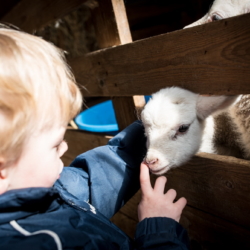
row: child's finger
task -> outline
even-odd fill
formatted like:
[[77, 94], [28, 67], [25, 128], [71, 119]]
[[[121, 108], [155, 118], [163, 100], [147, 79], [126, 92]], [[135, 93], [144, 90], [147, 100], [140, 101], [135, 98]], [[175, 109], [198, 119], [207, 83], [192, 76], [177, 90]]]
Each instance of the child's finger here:
[[173, 189], [169, 189], [165, 195], [166, 199], [170, 200], [172, 203], [176, 197], [177, 194], [175, 190]]
[[175, 203], [181, 210], [184, 209], [185, 205], [186, 207], [187, 202], [186, 198], [182, 197], [177, 201]]
[[147, 193], [152, 191], [152, 188], [150, 180], [149, 170], [147, 166], [143, 163], [141, 163], [140, 174], [140, 181], [142, 194]]
[[160, 176], [162, 177], [158, 177], [156, 180], [154, 187], [154, 191], [156, 191], [156, 192], [164, 194], [165, 184], [166, 186], [167, 178], [164, 176]]

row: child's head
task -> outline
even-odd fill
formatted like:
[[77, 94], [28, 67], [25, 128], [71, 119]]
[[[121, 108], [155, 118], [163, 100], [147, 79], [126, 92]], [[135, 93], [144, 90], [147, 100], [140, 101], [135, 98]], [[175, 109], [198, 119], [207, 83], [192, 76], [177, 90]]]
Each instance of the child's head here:
[[31, 136], [41, 132], [50, 130], [56, 126], [66, 127], [67, 123], [75, 116], [80, 109], [82, 100], [80, 92], [76, 84], [73, 76], [64, 60], [63, 53], [53, 45], [40, 38], [22, 32], [0, 28], [0, 170], [7, 167], [19, 160], [25, 145]]

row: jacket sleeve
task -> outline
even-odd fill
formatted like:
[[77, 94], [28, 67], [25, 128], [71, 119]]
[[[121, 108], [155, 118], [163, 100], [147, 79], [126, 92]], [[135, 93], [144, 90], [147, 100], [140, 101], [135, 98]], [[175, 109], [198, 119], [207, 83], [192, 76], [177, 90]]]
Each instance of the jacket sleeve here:
[[155, 249], [160, 250], [185, 250], [189, 249], [189, 241], [187, 233], [185, 229], [178, 223], [174, 220], [169, 218], [163, 217], [158, 217], [154, 218], [147, 218], [138, 223], [136, 230], [135, 239], [135, 246], [137, 250], [151, 249], [151, 250]]
[[108, 145], [95, 148], [80, 155], [71, 163], [70, 167], [66, 167], [66, 168], [61, 175], [60, 180], [62, 184], [71, 194], [80, 199], [87, 200], [106, 217], [111, 218], [134, 194], [139, 188], [139, 178], [140, 164], [146, 152], [146, 139], [144, 133], [144, 128], [140, 121], [136, 121], [118, 134], [109, 141]]

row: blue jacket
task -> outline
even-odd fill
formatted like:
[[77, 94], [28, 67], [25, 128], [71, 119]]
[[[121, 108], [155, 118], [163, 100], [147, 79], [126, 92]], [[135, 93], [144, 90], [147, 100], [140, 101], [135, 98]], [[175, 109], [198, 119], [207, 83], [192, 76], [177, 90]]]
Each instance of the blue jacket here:
[[139, 165], [145, 153], [145, 140], [143, 128], [140, 122], [135, 122], [112, 139], [107, 146], [99, 147], [89, 151], [77, 157], [69, 167], [64, 168], [60, 178], [52, 188], [32, 188], [12, 190], [0, 195], [0, 250], [22, 250], [85, 249], [167, 249], [187, 249], [188, 241], [187, 234], [180, 224], [169, 218], [148, 218], [138, 223], [135, 238], [131, 239], [109, 220], [139, 188]]

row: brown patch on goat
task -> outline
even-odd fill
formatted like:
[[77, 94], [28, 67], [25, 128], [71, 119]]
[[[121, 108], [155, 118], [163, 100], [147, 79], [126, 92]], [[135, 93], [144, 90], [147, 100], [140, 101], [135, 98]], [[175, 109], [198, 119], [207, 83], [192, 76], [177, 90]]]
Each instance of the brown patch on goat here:
[[216, 128], [213, 140], [214, 140], [214, 145], [216, 148], [217, 153], [223, 155], [229, 155], [234, 156], [238, 158], [243, 158], [244, 153], [240, 141], [240, 134], [238, 130], [236, 125], [233, 120], [230, 116], [228, 112], [224, 112], [214, 117], [215, 125]]
[[235, 104], [235, 114], [239, 121], [240, 119], [241, 123], [240, 125], [246, 130], [244, 131], [250, 131], [249, 128], [250, 130], [250, 95], [242, 95], [240, 100]]

